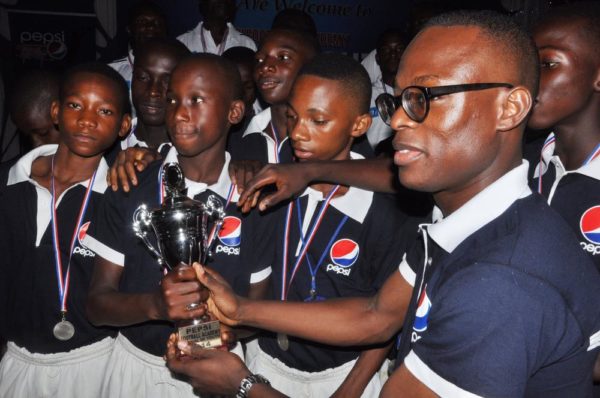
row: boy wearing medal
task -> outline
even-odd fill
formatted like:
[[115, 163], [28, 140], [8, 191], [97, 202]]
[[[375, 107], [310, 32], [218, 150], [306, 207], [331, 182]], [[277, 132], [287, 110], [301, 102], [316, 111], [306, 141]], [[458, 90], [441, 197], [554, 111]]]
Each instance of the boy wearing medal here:
[[[375, 293], [400, 262], [405, 248], [403, 242], [410, 242], [409, 234], [401, 232], [407, 217], [398, 211], [392, 198], [357, 188], [326, 184], [313, 184], [278, 213], [281, 221], [275, 236], [276, 254], [273, 275], [274, 299], [288, 301], [319, 301], [348, 296], [367, 296]], [[293, 86], [287, 105], [287, 129], [294, 155], [299, 162], [325, 160], [361, 159], [360, 155], [351, 151], [353, 140], [363, 135], [370, 126], [369, 106], [371, 87], [368, 75], [357, 61], [343, 55], [323, 54], [315, 57], [302, 68]], [[250, 370], [266, 376], [277, 389], [295, 397], [373, 397], [379, 394], [381, 382], [377, 374], [390, 348], [388, 344], [357, 348], [342, 348], [319, 344], [281, 334], [264, 334], [259, 337], [257, 345], [249, 345], [247, 359]], [[325, 322], [314, 327], [329, 328]]]
[[563, 216], [576, 233], [582, 249], [588, 254], [600, 271], [600, 236], [597, 232], [600, 222], [600, 58], [597, 47], [600, 37], [600, 5], [592, 2], [573, 3], [566, 7], [559, 7], [546, 16], [534, 31], [534, 39], [538, 48], [541, 67], [540, 89], [528, 127], [539, 129], [552, 129], [552, 133], [545, 139], [530, 145], [538, 147], [530, 161], [530, 184], [533, 189], [546, 197], [550, 206]]
[[87, 321], [85, 306], [94, 254], [82, 241], [90, 224], [91, 214], [101, 201], [107, 188], [106, 177], [108, 167], [103, 155], [119, 136], [125, 136], [130, 126], [128, 91], [125, 81], [113, 70], [104, 64], [85, 64], [73, 68], [66, 73], [60, 87], [59, 100], [52, 104], [51, 115], [60, 132], [60, 144], [40, 146], [21, 158], [9, 171], [7, 187], [1, 194], [0, 223], [0, 245], [3, 255], [0, 265], [2, 275], [0, 303], [1, 333], [8, 341], [7, 352], [0, 364], [0, 397], [72, 396], [98, 397], [115, 334], [113, 329], [96, 327]]
[[101, 397], [185, 397], [194, 395], [190, 385], [172, 377], [162, 357], [168, 336], [174, 329], [173, 320], [192, 319], [201, 313], [189, 306], [200, 301], [197, 291], [199, 285], [191, 268], [179, 267], [163, 277], [164, 271], [155, 258], [134, 233], [132, 227], [133, 214], [142, 203], [150, 209], [158, 208], [164, 198], [161, 172], [163, 164], [177, 161], [183, 170], [188, 197], [204, 202], [212, 195], [222, 202], [226, 215], [223, 225], [216, 235], [213, 256], [214, 264], [239, 294], [251, 297], [264, 297], [271, 269], [271, 224], [258, 214], [243, 216], [236, 207], [238, 193], [227, 172], [230, 155], [224, 150], [229, 127], [243, 118], [244, 108], [239, 74], [232, 62], [213, 54], [197, 54], [181, 61], [173, 71], [167, 92], [166, 124], [173, 145], [163, 160], [153, 163], [139, 175], [137, 185], [128, 192], [109, 192], [104, 203], [95, 215], [96, 227], [88, 233], [86, 242], [97, 254], [88, 303], [88, 315], [94, 324], [121, 327], [110, 361], [110, 368]]

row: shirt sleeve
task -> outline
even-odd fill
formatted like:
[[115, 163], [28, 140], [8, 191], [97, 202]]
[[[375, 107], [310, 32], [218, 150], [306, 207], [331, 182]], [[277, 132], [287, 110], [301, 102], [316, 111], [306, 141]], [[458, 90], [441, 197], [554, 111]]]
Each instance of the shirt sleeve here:
[[523, 396], [528, 379], [541, 362], [548, 360], [546, 353], [551, 352], [562, 342], [573, 337], [568, 331], [568, 324], [574, 321], [568, 314], [559, 294], [548, 288], [540, 288], [540, 281], [522, 275], [508, 267], [485, 264], [475, 264], [453, 276], [428, 298], [432, 304], [428, 314], [418, 309], [417, 314], [420, 320], [419, 331], [412, 327], [412, 350], [405, 359], [404, 364], [413, 375], [438, 395], [459, 397], [484, 396]]
[[121, 191], [115, 192], [108, 190], [99, 204], [94, 214], [86, 235], [83, 241], [84, 245], [106, 260], [123, 267], [125, 263], [124, 232], [124, 228], [131, 228], [132, 220], [125, 220], [125, 202], [123, 193]]

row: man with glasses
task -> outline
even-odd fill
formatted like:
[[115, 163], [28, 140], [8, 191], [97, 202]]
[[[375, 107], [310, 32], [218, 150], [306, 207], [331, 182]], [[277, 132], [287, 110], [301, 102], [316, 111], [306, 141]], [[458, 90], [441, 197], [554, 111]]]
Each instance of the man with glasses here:
[[[596, 309], [600, 294], [600, 276], [578, 245], [568, 226], [527, 185], [527, 163], [521, 158], [521, 141], [526, 120], [536, 94], [538, 77], [537, 56], [534, 44], [508, 17], [489, 12], [459, 12], [435, 17], [416, 37], [405, 51], [395, 80], [397, 98], [381, 99], [381, 110], [387, 110], [391, 127], [396, 131], [394, 160], [401, 183], [409, 188], [432, 193], [436, 206], [430, 223], [420, 225], [421, 236], [375, 297], [368, 299], [345, 299], [308, 303], [257, 302], [236, 297], [215, 272], [195, 264], [199, 280], [211, 291], [207, 306], [222, 322], [232, 325], [247, 325], [329, 344], [349, 346], [383, 343], [402, 328], [397, 368], [383, 388], [382, 397], [482, 396], [591, 397], [593, 363], [600, 343], [600, 314]], [[192, 384], [208, 392], [234, 394], [239, 386], [238, 396], [280, 397], [259, 375], [251, 375], [241, 362], [226, 352], [199, 350], [183, 343], [178, 346], [187, 356], [180, 358], [172, 340], [167, 356], [170, 369], [191, 376]]]

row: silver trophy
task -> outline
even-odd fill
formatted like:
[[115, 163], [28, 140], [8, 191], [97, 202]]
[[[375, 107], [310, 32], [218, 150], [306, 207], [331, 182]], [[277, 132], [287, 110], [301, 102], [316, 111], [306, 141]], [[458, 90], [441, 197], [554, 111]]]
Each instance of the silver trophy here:
[[[166, 163], [162, 169], [162, 181], [165, 191], [165, 197], [160, 208], [149, 210], [145, 204], [140, 205], [133, 214], [133, 229], [135, 233], [155, 256], [160, 265], [170, 270], [182, 263], [190, 265], [198, 260], [201, 264], [206, 264], [211, 255], [213, 244], [222, 225], [225, 214], [222, 202], [214, 195], [209, 196], [205, 203], [188, 198], [185, 194], [185, 181], [182, 169], [177, 163]], [[178, 322], [179, 339], [191, 341], [205, 348], [214, 348], [222, 345], [220, 334], [220, 325], [218, 321], [212, 321], [207, 314], [204, 318]], [[152, 231], [155, 236], [158, 244], [158, 249], [153, 246], [148, 236]], [[198, 305], [187, 306], [191, 309]]]

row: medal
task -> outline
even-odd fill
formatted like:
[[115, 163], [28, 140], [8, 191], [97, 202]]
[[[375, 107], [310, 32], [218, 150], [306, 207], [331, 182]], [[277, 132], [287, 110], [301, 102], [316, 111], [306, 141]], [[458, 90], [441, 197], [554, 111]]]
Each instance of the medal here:
[[63, 313], [63, 319], [54, 326], [53, 330], [53, 334], [58, 340], [65, 341], [70, 339], [74, 336], [75, 332], [75, 328], [74, 328], [73, 324], [65, 319], [66, 313]]
[[51, 221], [53, 246], [55, 259], [55, 270], [57, 277], [58, 283], [59, 301], [61, 310], [62, 318], [53, 328], [53, 334], [58, 340], [65, 341], [71, 339], [75, 333], [74, 325], [66, 319], [67, 310], [66, 305], [70, 282], [70, 263], [78, 233], [80, 229], [90, 198], [96, 175], [95, 170], [89, 182], [81, 206], [71, 241], [66, 274], [63, 279], [63, 269], [59, 242], [58, 225], [56, 207], [56, 203], [54, 167], [54, 157], [52, 158], [51, 199]]
[[277, 336], [277, 343], [280, 349], [284, 350], [282, 351], [287, 351], [289, 348], [289, 341], [287, 335], [282, 333], [278, 333]]

